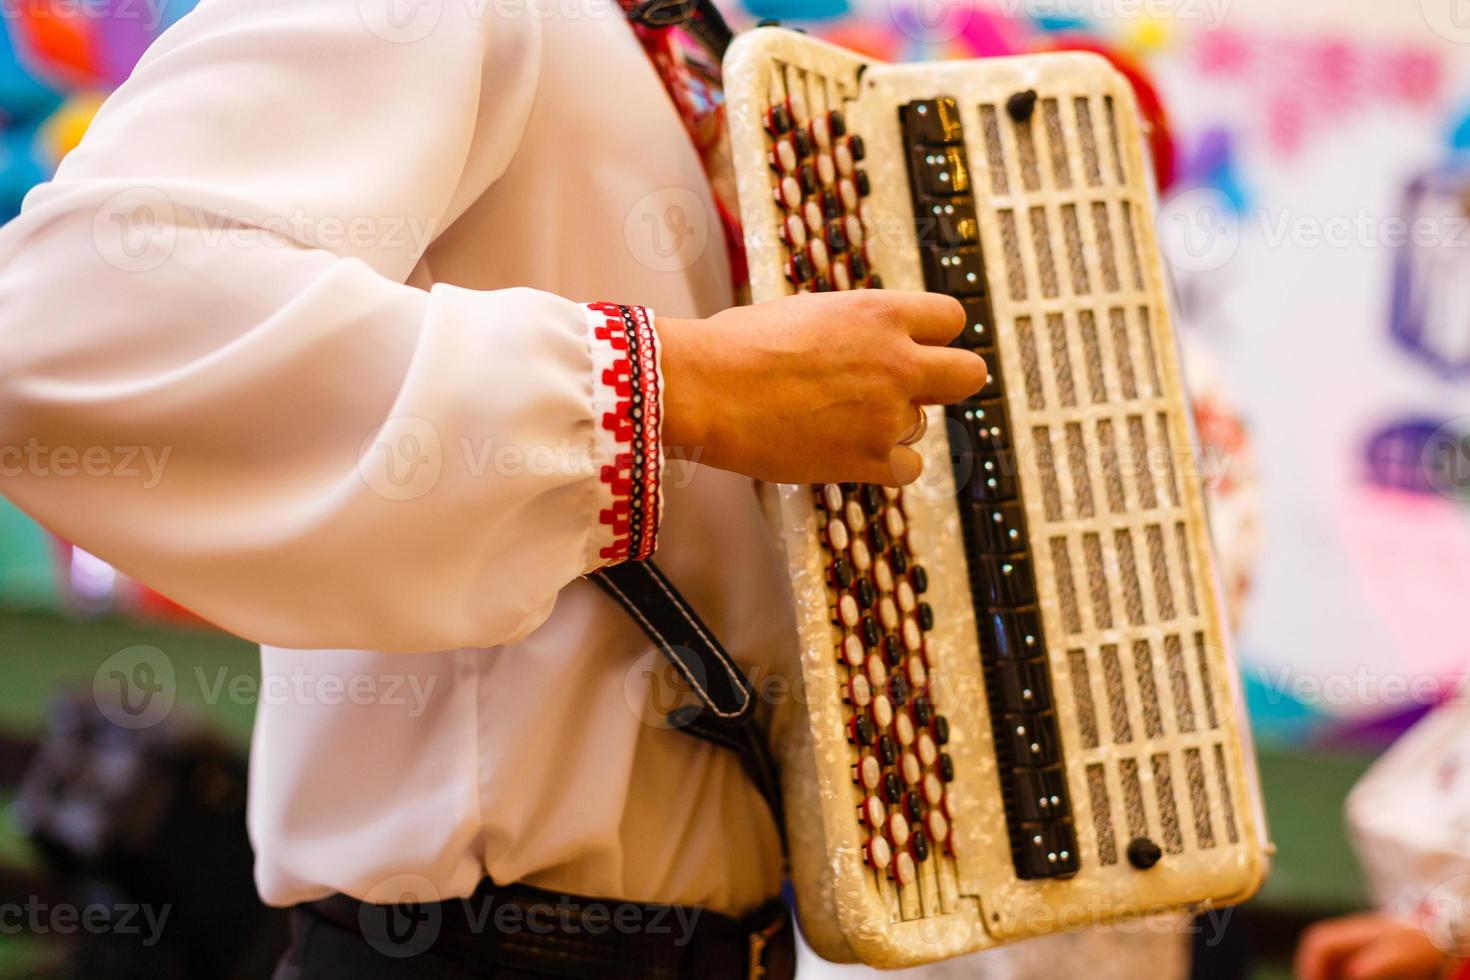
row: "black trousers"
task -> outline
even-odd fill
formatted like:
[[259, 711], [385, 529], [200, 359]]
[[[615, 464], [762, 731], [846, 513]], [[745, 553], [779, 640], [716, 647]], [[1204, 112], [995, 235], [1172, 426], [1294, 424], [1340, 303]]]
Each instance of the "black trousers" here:
[[795, 972], [794, 930], [788, 909], [776, 900], [742, 921], [697, 908], [597, 900], [548, 892], [519, 885], [504, 887], [486, 884], [469, 899], [413, 906], [368, 906], [340, 896], [292, 910], [293, 944], [274, 975], [274, 980], [542, 980], [555, 977], [582, 980], [747, 980], [754, 975], [767, 980], [791, 980]]

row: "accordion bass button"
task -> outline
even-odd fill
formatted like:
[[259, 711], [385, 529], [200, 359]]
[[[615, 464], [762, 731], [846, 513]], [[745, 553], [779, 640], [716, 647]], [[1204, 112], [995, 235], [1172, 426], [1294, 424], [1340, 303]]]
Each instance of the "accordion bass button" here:
[[887, 817], [886, 831], [889, 841], [898, 849], [906, 848], [910, 835], [910, 827], [906, 818], [901, 813], [893, 813]]
[[857, 636], [849, 634], [842, 642], [842, 651], [844, 659], [850, 666], [855, 668], [862, 665], [866, 654], [862, 642]]
[[900, 609], [906, 613], [913, 612], [917, 605], [917, 599], [912, 587], [907, 581], [900, 581], [897, 585], [896, 595]]
[[848, 549], [850, 542], [848, 530], [846, 526], [840, 518], [834, 517], [827, 522], [827, 535], [829, 543], [834, 552], [842, 552]]
[[871, 554], [865, 541], [861, 538], [856, 538], [851, 541], [851, 555], [854, 566], [860, 571], [866, 573], [871, 566], [872, 562]]
[[937, 761], [938, 753], [938, 748], [931, 734], [922, 732], [917, 738], [917, 749], [920, 760], [927, 767], [934, 765]]
[[[902, 631], [904, 644], [910, 652], [916, 653], [921, 649], [923, 641], [922, 632], [917, 621], [912, 618], [906, 618], [903, 623]], [[909, 671], [911, 680], [918, 686], [922, 681], [914, 681], [914, 672], [923, 670], [922, 661], [917, 657], [911, 657]]]
[[844, 496], [840, 486], [834, 483], [828, 483], [823, 486], [822, 492], [825, 505], [828, 511], [834, 515], [842, 511], [844, 507]]
[[851, 594], [844, 594], [839, 600], [837, 608], [838, 619], [842, 625], [850, 628], [858, 626], [861, 615], [857, 601]]
[[886, 810], [881, 800], [875, 795], [870, 795], [865, 800], [862, 808], [863, 816], [872, 827], [876, 829], [880, 828], [884, 825]]
[[881, 633], [875, 620], [870, 616], [864, 616], [859, 626], [859, 636], [865, 648], [872, 648], [878, 645], [881, 639]]
[[816, 158], [816, 170], [818, 181], [821, 186], [828, 187], [832, 186], [837, 178], [837, 167], [833, 156], [829, 153], [821, 153]]
[[905, 851], [897, 855], [894, 865], [894, 876], [898, 883], [905, 886], [913, 884], [917, 876], [917, 871], [911, 856]]
[[871, 702], [872, 690], [866, 676], [859, 674], [851, 679], [848, 685], [847, 694], [848, 701], [855, 706], [861, 708], [865, 707]]
[[834, 289], [838, 291], [846, 291], [852, 289], [852, 278], [845, 263], [838, 262], [833, 265], [831, 272], [831, 282]]
[[860, 606], [866, 609], [872, 607], [877, 600], [877, 592], [872, 582], [865, 577], [857, 581], [855, 587], [855, 595]]
[[882, 778], [882, 766], [874, 755], [864, 755], [855, 768], [855, 779], [868, 790], [875, 791], [879, 788]]
[[873, 575], [879, 589], [884, 593], [893, 591], [895, 587], [895, 580], [891, 565], [885, 558], [880, 558], [875, 561], [873, 569]]
[[791, 116], [788, 107], [784, 104], [777, 103], [768, 108], [765, 115], [765, 121], [766, 129], [772, 134], [777, 136], [787, 133], [791, 127]]
[[904, 752], [901, 761], [901, 771], [904, 782], [910, 786], [918, 786], [923, 777], [922, 766], [914, 752]]
[[875, 691], [880, 689], [886, 684], [888, 677], [888, 670], [882, 658], [873, 654], [867, 658], [866, 665], [867, 677], [870, 684]]
[[940, 810], [936, 809], [930, 811], [926, 819], [929, 835], [937, 844], [943, 844], [947, 841], [949, 834], [949, 825], [948, 820]]
[[894, 711], [891, 703], [886, 695], [878, 694], [873, 699], [871, 707], [872, 716], [875, 724], [880, 730], [887, 729], [892, 723], [894, 716]]
[[939, 715], [934, 718], [932, 726], [931, 725], [934, 741], [939, 745], [947, 745], [950, 739], [950, 726], [947, 718], [943, 715]]
[[894, 738], [889, 734], [885, 733], [880, 736], [877, 745], [877, 753], [880, 760], [885, 765], [894, 765], [898, 757], [898, 750]]
[[886, 869], [892, 861], [892, 850], [886, 839], [882, 837], [874, 836], [864, 845], [864, 852], [865, 860], [872, 866], [880, 870]]
[[[894, 732], [900, 745], [906, 748], [914, 742], [915, 736], [912, 720], [908, 714], [902, 713], [895, 716]], [[907, 754], [904, 761], [907, 762]], [[916, 778], [910, 782], [916, 782]]]
[[939, 806], [944, 796], [944, 784], [935, 773], [928, 773], [924, 779], [924, 793], [926, 801], [932, 806]]

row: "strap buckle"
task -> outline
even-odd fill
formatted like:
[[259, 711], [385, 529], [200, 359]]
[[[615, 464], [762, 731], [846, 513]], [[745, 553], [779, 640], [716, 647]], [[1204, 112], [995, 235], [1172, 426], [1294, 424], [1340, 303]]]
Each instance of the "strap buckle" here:
[[767, 973], [765, 961], [765, 955], [770, 942], [786, 924], [787, 920], [783, 917], [777, 917], [773, 922], [761, 929], [749, 933], [749, 959], [748, 980], [764, 980]]

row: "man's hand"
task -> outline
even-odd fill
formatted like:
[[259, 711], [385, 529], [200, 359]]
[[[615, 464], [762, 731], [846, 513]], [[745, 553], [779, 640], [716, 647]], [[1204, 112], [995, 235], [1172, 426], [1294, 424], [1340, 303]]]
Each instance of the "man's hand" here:
[[1365, 914], [1326, 920], [1313, 925], [1302, 938], [1295, 957], [1296, 980], [1436, 980], [1443, 975], [1450, 960], [1421, 930], [1381, 915]]
[[729, 309], [706, 320], [657, 319], [665, 383], [663, 437], [669, 452], [771, 482], [812, 483], [850, 481], [900, 485], [917, 480], [923, 467], [917, 452], [896, 443], [914, 428], [917, 405], [954, 403], [978, 391], [987, 376], [983, 360], [972, 352], [945, 347], [965, 326], [964, 308], [953, 298], [929, 293], [864, 290], [851, 292], [800, 295], [750, 307]]

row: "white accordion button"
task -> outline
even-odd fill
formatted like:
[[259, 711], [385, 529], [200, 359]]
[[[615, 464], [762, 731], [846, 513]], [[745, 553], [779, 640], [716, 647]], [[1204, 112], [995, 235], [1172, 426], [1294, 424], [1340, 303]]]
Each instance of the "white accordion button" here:
[[852, 176], [855, 162], [850, 147], [845, 141], [838, 144], [834, 149], [833, 154], [837, 170], [845, 177]]
[[858, 570], [866, 572], [872, 563], [871, 554], [865, 541], [860, 538], [852, 542], [852, 548], [851, 555], [853, 563]]
[[832, 283], [835, 290], [840, 291], [845, 291], [851, 289], [851, 279], [846, 263], [840, 262], [832, 266]]
[[[917, 691], [923, 688], [927, 680], [927, 670], [921, 657], [910, 656], [906, 665], [907, 678], [912, 688]], [[913, 623], [910, 619], [907, 623]]]
[[927, 818], [927, 823], [930, 837], [936, 843], [944, 843], [947, 839], [949, 831], [949, 822], [939, 810], [931, 810]]
[[854, 534], [862, 532], [865, 526], [866, 519], [861, 506], [857, 501], [847, 501], [844, 511], [845, 519], [848, 527]]
[[810, 131], [811, 138], [818, 149], [825, 150], [831, 146], [831, 132], [828, 119], [824, 116], [820, 116], [811, 120]]
[[844, 220], [846, 235], [849, 241], [850, 248], [855, 252], [861, 248], [864, 238], [863, 226], [861, 221], [856, 215], [847, 215]]
[[836, 167], [832, 155], [823, 153], [816, 158], [816, 169], [819, 181], [825, 187], [831, 187], [836, 179], [837, 174]]
[[882, 768], [877, 758], [871, 754], [863, 757], [857, 767], [857, 777], [864, 787], [870, 790], [876, 790], [881, 780]]
[[897, 812], [889, 816], [887, 826], [888, 838], [896, 848], [903, 849], [907, 844], [910, 838], [910, 827], [905, 817]]
[[897, 598], [900, 609], [906, 613], [913, 612], [917, 605], [916, 596], [910, 583], [905, 580], [899, 582], [897, 588]]
[[[901, 772], [905, 783], [912, 786], [918, 785], [923, 777], [922, 767], [916, 755], [911, 752], [904, 752], [901, 761]], [[900, 718], [905, 717], [900, 714]]]
[[931, 806], [938, 806], [942, 800], [944, 795], [943, 783], [935, 773], [929, 773], [924, 778], [924, 797]]
[[839, 552], [846, 550], [849, 544], [849, 535], [846, 526], [839, 518], [835, 516], [828, 521], [827, 528], [828, 538], [833, 550]]
[[799, 250], [805, 246], [807, 239], [807, 232], [805, 224], [801, 218], [793, 214], [787, 216], [783, 222], [782, 238], [789, 247], [794, 250]]
[[922, 632], [917, 622], [911, 616], [903, 621], [903, 640], [908, 650], [917, 652], [922, 644]]
[[885, 518], [888, 532], [896, 542], [903, 537], [906, 527], [905, 520], [901, 508], [897, 507], [891, 507], [886, 511]]
[[[910, 716], [906, 713], [901, 713], [896, 716], [895, 723], [895, 730], [899, 741], [904, 747], [912, 744], [915, 738], [915, 733]], [[910, 755], [906, 755], [904, 762], [906, 767], [909, 759], [913, 759], [915, 766], [919, 765], [917, 759]], [[912, 782], [917, 782], [917, 774], [913, 779], [907, 781]]]
[[820, 274], [825, 274], [830, 267], [830, 255], [823, 240], [818, 237], [814, 237], [809, 240], [807, 247], [807, 255], [815, 270]]
[[777, 194], [778, 202], [789, 211], [794, 211], [801, 206], [803, 196], [799, 182], [794, 177], [786, 176], [780, 182]]
[[885, 629], [892, 630], [898, 625], [899, 617], [897, 608], [892, 598], [885, 596], [879, 602], [879, 617]]
[[839, 485], [830, 483], [823, 486], [823, 500], [828, 511], [835, 515], [843, 509], [843, 494]]
[[860, 617], [860, 611], [856, 599], [850, 594], [843, 594], [839, 600], [838, 605], [838, 612], [841, 623], [850, 628], [854, 627], [858, 624]]
[[843, 178], [838, 183], [838, 192], [842, 203], [846, 210], [851, 211], [858, 209], [859, 197], [854, 181], [848, 178]]
[[882, 658], [876, 655], [872, 655], [867, 658], [866, 668], [868, 681], [874, 690], [880, 689], [886, 683], [888, 675], [887, 668]]
[[892, 859], [892, 852], [886, 838], [874, 836], [866, 845], [866, 857], [870, 864], [880, 870], [887, 868]]
[[873, 699], [872, 710], [873, 720], [880, 730], [885, 729], [892, 723], [894, 716], [893, 708], [888, 698], [884, 694], [879, 694]]
[[938, 756], [938, 749], [931, 735], [927, 732], [923, 732], [917, 738], [917, 749], [920, 760], [926, 767], [934, 765]]
[[862, 665], [865, 652], [860, 639], [855, 635], [847, 635], [843, 641], [843, 654], [846, 661], [851, 667], [857, 667]]
[[885, 486], [883, 489], [883, 493], [887, 500], [893, 501], [899, 498], [901, 491], [899, 488]]
[[853, 677], [849, 685], [848, 699], [857, 707], [865, 707], [871, 700], [871, 686], [864, 675], [859, 674]]
[[916, 867], [912, 857], [905, 851], [898, 854], [895, 865], [895, 876], [900, 885], [912, 885], [916, 879]]
[[776, 143], [772, 151], [772, 163], [775, 168], [783, 173], [791, 173], [797, 168], [798, 160], [794, 143], [789, 137]]
[[890, 592], [894, 590], [895, 582], [891, 567], [886, 559], [880, 558], [874, 562], [874, 577], [879, 589], [883, 592]]
[[802, 210], [806, 224], [814, 236], [821, 233], [824, 226], [821, 207], [814, 201], [807, 201]]
[[880, 799], [876, 796], [869, 796], [864, 803], [865, 816], [872, 827], [881, 828], [884, 822], [885, 814], [885, 809]]

